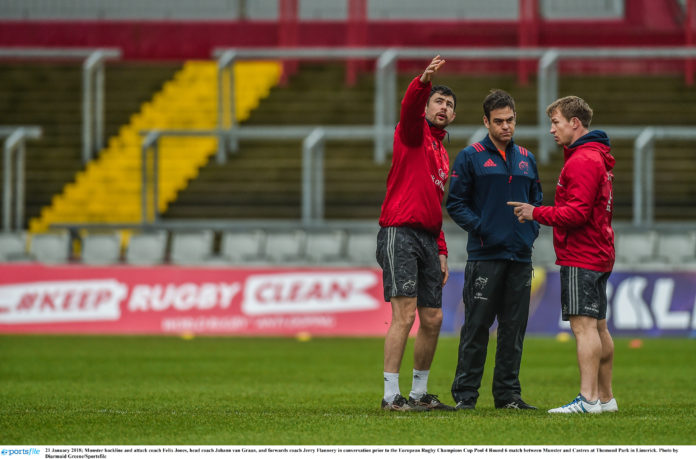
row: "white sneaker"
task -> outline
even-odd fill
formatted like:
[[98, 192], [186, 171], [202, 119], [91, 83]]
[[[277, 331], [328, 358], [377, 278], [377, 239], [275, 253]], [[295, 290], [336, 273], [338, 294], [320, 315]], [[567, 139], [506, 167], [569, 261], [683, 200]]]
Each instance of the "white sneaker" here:
[[548, 413], [578, 413], [585, 414], [583, 413], [597, 414], [602, 413], [601, 401], [597, 400], [593, 403], [589, 402], [579, 393], [578, 396], [571, 402], [560, 407], [548, 410]]
[[615, 398], [613, 398], [607, 402], [601, 402], [601, 411], [604, 412], [616, 412], [618, 411], [618, 407], [617, 402]]

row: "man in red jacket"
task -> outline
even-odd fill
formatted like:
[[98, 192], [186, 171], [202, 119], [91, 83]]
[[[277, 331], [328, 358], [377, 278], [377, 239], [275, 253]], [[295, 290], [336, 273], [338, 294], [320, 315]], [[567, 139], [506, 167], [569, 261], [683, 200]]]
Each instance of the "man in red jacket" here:
[[593, 112], [584, 100], [575, 96], [567, 96], [554, 102], [546, 109], [552, 125], [550, 131], [558, 145], [563, 145], [565, 161], [557, 185], [554, 206], [533, 206], [527, 203], [509, 202], [521, 222], [535, 220], [544, 225], [553, 226], [554, 247], [557, 257], [556, 263], [560, 265], [562, 318], [569, 321], [576, 340], [577, 356], [580, 374], [580, 393], [571, 403], [552, 409], [548, 413], [598, 413], [619, 410], [612, 392], [612, 375], [614, 344], [607, 327], [606, 316], [607, 306], [606, 285], [614, 263], [614, 234], [611, 225], [613, 210], [612, 192], [614, 159], [610, 152], [609, 139], [603, 131], [588, 131]]
[[[396, 411], [453, 410], [453, 407], [441, 403], [436, 396], [427, 392], [427, 381], [442, 322], [442, 287], [448, 279], [447, 252], [442, 226], [442, 201], [449, 170], [449, 157], [441, 141], [447, 133], [444, 129], [455, 119], [456, 98], [452, 90], [444, 86], [432, 86], [431, 78], [446, 63], [438, 54], [423, 72], [410, 83], [402, 101], [400, 117], [394, 136], [392, 165], [387, 180], [387, 189], [379, 221], [381, 227], [377, 240], [377, 260], [383, 270], [384, 298], [392, 304], [392, 320], [386, 335], [384, 351], [384, 396], [381, 404], [382, 409]], [[418, 312], [420, 323], [414, 346], [413, 384], [408, 401], [401, 395], [399, 387], [399, 372], [408, 336]]]

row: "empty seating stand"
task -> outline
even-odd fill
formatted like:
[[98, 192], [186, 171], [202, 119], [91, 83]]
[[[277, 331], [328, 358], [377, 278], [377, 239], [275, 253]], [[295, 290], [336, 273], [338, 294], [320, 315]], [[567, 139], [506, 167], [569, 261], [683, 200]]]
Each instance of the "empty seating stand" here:
[[34, 234], [31, 238], [29, 252], [33, 259], [41, 263], [48, 264], [63, 264], [69, 262], [71, 249], [70, 244], [71, 240], [67, 230], [66, 232], [52, 233], [54, 232]]
[[132, 265], [158, 265], [164, 263], [165, 259], [167, 243], [167, 233], [164, 231], [137, 233], [131, 235], [126, 249], [125, 262]]
[[172, 242], [170, 258], [173, 264], [182, 265], [199, 265], [204, 264], [212, 258], [213, 231], [209, 230], [200, 230], [202, 231], [182, 232], [175, 232], [172, 236]]
[[658, 235], [656, 253], [656, 261], [676, 268], [696, 268], [696, 231], [686, 231], [688, 232], [668, 233], [662, 233]]
[[297, 264], [301, 262], [305, 247], [305, 232], [299, 231], [281, 232], [272, 232], [267, 235], [264, 256], [264, 260], [271, 264]]
[[261, 263], [263, 250], [265, 241], [265, 232], [258, 230], [251, 231], [229, 231], [223, 233], [221, 242], [220, 261], [224, 263], [239, 264], [256, 264]]
[[346, 253], [346, 259], [351, 264], [369, 267], [373, 267], [377, 266], [376, 256], [377, 236], [377, 230], [373, 231], [367, 232], [352, 232], [348, 237]]
[[[223, 231], [218, 234], [211, 230], [189, 231], [157, 231], [134, 233], [124, 238], [117, 232], [86, 233], [80, 239], [81, 252], [72, 257], [73, 246], [68, 232], [41, 233], [30, 236], [21, 232], [0, 232], [0, 263], [29, 262], [33, 261], [48, 264], [81, 263], [92, 265], [110, 265], [122, 263], [137, 266], [155, 266], [169, 264], [188, 266], [210, 265], [226, 267], [272, 266], [347, 266], [377, 268], [376, 245], [378, 228], [359, 228], [355, 229], [310, 229], [264, 230], [260, 229]], [[661, 270], [696, 269], [696, 230], [672, 228], [665, 230], [639, 230], [631, 228], [618, 230], [616, 234], [616, 270]], [[467, 260], [467, 233], [455, 227], [445, 229], [448, 246], [448, 263], [451, 270], [464, 270]], [[532, 259], [534, 266], [549, 269], [556, 269], [551, 228], [542, 228], [533, 248]]]
[[308, 262], [313, 264], [330, 263], [338, 263], [343, 261], [346, 248], [346, 231], [327, 231], [317, 232], [319, 231], [308, 232], [306, 237], [305, 258]]
[[656, 245], [657, 235], [655, 231], [629, 231], [616, 234], [615, 239], [616, 265], [620, 267], [629, 269], [638, 268], [643, 264], [656, 261]]
[[93, 265], [109, 265], [121, 262], [121, 235], [117, 232], [110, 232], [104, 233], [88, 234], [82, 237], [82, 251], [81, 258], [83, 263]]

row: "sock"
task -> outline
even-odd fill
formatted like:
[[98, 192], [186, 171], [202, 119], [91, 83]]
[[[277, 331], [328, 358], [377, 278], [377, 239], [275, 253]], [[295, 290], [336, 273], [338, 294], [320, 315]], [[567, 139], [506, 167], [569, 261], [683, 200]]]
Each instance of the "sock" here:
[[412, 389], [409, 395], [412, 398], [418, 400], [427, 393], [427, 385], [429, 373], [429, 370], [419, 370], [413, 369], [413, 378]]
[[400, 395], [399, 382], [399, 373], [392, 373], [384, 372], [384, 400], [390, 403], [395, 399], [396, 395]]

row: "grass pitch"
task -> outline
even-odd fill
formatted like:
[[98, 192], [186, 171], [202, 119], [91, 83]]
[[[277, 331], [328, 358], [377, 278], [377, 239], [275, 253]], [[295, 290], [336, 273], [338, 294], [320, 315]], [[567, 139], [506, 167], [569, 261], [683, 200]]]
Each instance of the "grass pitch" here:
[[[696, 341], [687, 339], [645, 339], [641, 348], [630, 348], [628, 339], [616, 339], [614, 389], [621, 411], [599, 415], [548, 415], [546, 409], [568, 402], [577, 394], [578, 382], [574, 341], [562, 343], [549, 338], [527, 337], [521, 375], [524, 400], [541, 408], [534, 412], [495, 410], [490, 390], [495, 343], [491, 342], [479, 402], [474, 412], [393, 413], [381, 411], [383, 339], [317, 338], [304, 342], [289, 338], [217, 338], [54, 336], [0, 336], [0, 444], [65, 445], [152, 445], [410, 445], [693, 445], [696, 441], [696, 391], [692, 388], [696, 379]], [[431, 371], [429, 390], [451, 404], [449, 390], [455, 366], [458, 338], [442, 336]], [[401, 389], [406, 396], [410, 389], [412, 360], [410, 341], [402, 368]]]

